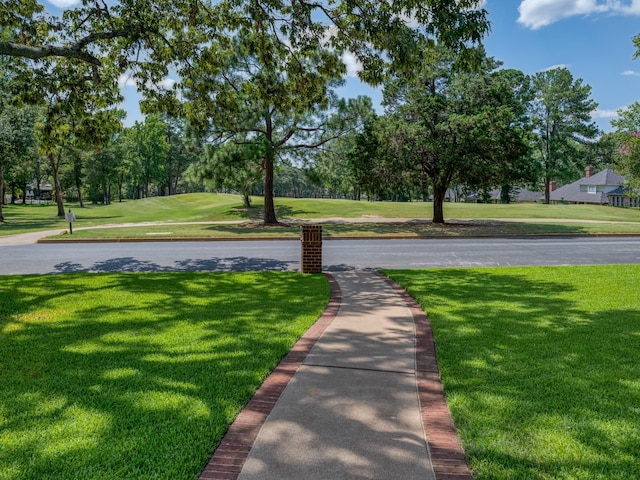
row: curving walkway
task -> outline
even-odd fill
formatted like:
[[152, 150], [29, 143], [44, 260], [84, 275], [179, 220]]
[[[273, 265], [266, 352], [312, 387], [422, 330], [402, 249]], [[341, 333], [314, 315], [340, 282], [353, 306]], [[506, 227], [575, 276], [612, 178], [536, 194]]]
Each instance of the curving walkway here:
[[201, 475], [200, 479], [253, 480], [300, 479], [313, 480], [368, 479], [472, 480], [471, 474], [450, 417], [440, 383], [430, 326], [423, 312], [400, 287], [376, 273], [351, 271], [332, 274], [329, 278], [332, 285], [332, 298], [326, 313], [298, 342], [257, 392], [233, 424]]

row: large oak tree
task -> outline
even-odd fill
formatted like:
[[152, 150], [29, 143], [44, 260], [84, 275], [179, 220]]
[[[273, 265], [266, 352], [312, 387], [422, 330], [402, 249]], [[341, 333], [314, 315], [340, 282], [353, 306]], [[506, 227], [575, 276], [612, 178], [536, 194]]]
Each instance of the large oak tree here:
[[527, 180], [529, 171], [527, 167], [527, 131], [523, 114], [526, 107], [521, 92], [526, 89], [527, 78], [519, 72], [508, 70], [498, 70], [499, 63], [489, 58], [483, 58], [478, 68], [471, 70], [456, 70], [453, 65], [457, 56], [447, 48], [423, 49], [424, 56], [420, 68], [416, 68], [413, 73], [397, 77], [385, 87], [384, 96], [387, 112], [379, 126], [379, 137], [396, 156], [395, 170], [408, 171], [431, 182], [433, 197], [433, 223], [444, 223], [443, 204], [447, 188], [456, 183], [478, 188], [500, 185], [509, 181]]

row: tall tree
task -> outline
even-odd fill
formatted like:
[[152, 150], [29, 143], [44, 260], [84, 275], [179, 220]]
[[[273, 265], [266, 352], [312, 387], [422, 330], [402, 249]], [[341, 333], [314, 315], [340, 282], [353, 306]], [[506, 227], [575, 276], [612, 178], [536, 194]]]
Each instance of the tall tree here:
[[618, 143], [618, 151], [616, 157], [616, 165], [621, 174], [625, 175], [629, 183], [636, 188], [640, 188], [640, 102], [634, 102], [626, 108], [618, 110], [616, 119], [611, 120], [611, 124], [616, 130], [616, 137], [614, 141]]
[[185, 171], [190, 165], [196, 161], [197, 157], [190, 144], [190, 141], [187, 136], [187, 127], [184, 122], [177, 119], [167, 118], [167, 142], [169, 145], [169, 150], [167, 154], [166, 179], [169, 196], [178, 193], [182, 177]]
[[529, 114], [534, 128], [536, 152], [542, 168], [545, 193], [545, 203], [548, 204], [550, 199], [550, 182], [554, 180], [568, 180], [581, 168], [578, 145], [596, 137], [598, 128], [591, 118], [591, 112], [597, 108], [597, 103], [591, 99], [591, 86], [582, 83], [582, 79], [575, 80], [569, 70], [563, 67], [537, 73], [532, 79], [533, 98]]
[[433, 193], [433, 223], [444, 223], [443, 204], [447, 188], [454, 182], [471, 187], [480, 188], [518, 179], [525, 173], [513, 167], [527, 152], [526, 129], [522, 122], [523, 105], [517, 93], [523, 88], [522, 76], [498, 70], [499, 63], [486, 57], [477, 69], [470, 71], [457, 71], [452, 68], [456, 55], [447, 49], [425, 50], [423, 63], [410, 74], [398, 77], [386, 85], [384, 92], [387, 115], [380, 124], [378, 130], [379, 138], [394, 155], [400, 169], [411, 171], [414, 175], [430, 180]]
[[37, 110], [18, 105], [9, 87], [14, 78], [2, 62], [0, 66], [0, 222], [4, 221], [3, 205], [6, 197], [5, 186], [5, 175], [11, 168], [16, 172], [19, 168], [19, 163], [25, 159], [35, 145], [34, 126], [37, 116]]
[[227, 65], [219, 65], [217, 55], [213, 62], [198, 62], [202, 69], [185, 80], [190, 110], [198, 113], [190, 119], [215, 143], [231, 141], [240, 144], [253, 144], [264, 153], [259, 160], [264, 177], [264, 223], [277, 224], [274, 201], [274, 177], [277, 161], [288, 155], [296, 155], [300, 150], [315, 149], [358, 125], [359, 105], [368, 103], [365, 99], [338, 101], [331, 91], [331, 87], [339, 85], [345, 70], [336, 52], [318, 47], [313, 51], [294, 51], [278, 37], [260, 30], [271, 28], [268, 19], [263, 19], [264, 23], [259, 29], [259, 34], [247, 33], [232, 40]]
[[168, 134], [168, 125], [159, 114], [147, 115], [143, 123], [136, 121], [130, 132], [134, 143], [136, 161], [133, 170], [137, 183], [142, 186], [144, 197], [150, 196], [150, 187], [153, 183], [157, 186], [166, 184], [167, 174], [167, 161], [170, 145], [167, 138]]

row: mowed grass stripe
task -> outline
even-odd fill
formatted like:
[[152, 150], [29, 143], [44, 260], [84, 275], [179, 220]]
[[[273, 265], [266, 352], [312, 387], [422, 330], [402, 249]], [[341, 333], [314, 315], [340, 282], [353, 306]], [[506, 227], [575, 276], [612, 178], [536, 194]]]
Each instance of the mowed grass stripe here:
[[607, 266], [459, 269], [387, 272], [416, 298], [428, 314], [434, 330], [439, 366], [449, 404], [476, 479], [640, 479], [640, 292], [637, 287], [640, 265]]
[[328, 301], [329, 287], [325, 276], [275, 272], [231, 274], [227, 273], [115, 274], [3, 277], [0, 286], [0, 446], [0, 479], [147, 479], [154, 478], [195, 479], [233, 419], [273, 368], [308, 327], [320, 316]]

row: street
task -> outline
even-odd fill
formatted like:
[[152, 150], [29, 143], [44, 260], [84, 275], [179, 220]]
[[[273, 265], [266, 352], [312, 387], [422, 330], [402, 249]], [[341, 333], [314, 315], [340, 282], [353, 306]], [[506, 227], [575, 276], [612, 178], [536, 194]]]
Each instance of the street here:
[[[413, 269], [417, 268], [528, 265], [578, 265], [640, 263], [640, 237], [578, 238], [519, 238], [388, 240], [323, 240], [323, 269], [329, 271], [339, 271], [357, 269]], [[300, 270], [300, 240], [282, 241], [149, 242], [137, 243], [88, 243], [13, 245], [0, 247], [0, 274], [37, 274], [83, 272], [241, 271], [264, 270]]]

